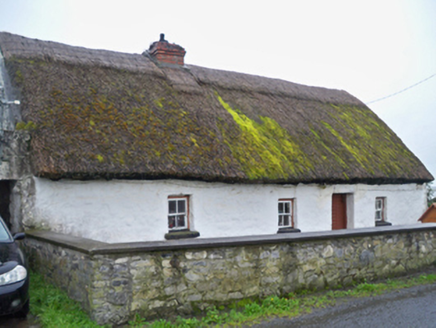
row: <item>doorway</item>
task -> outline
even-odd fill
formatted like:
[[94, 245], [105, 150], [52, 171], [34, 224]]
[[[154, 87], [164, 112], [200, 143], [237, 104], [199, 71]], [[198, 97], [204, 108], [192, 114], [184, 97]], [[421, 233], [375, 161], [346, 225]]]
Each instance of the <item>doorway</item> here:
[[10, 205], [10, 181], [8, 180], [0, 180], [0, 215], [10, 230], [11, 228], [11, 219], [9, 207]]
[[347, 194], [333, 194], [332, 197], [332, 230], [345, 229], [347, 228]]

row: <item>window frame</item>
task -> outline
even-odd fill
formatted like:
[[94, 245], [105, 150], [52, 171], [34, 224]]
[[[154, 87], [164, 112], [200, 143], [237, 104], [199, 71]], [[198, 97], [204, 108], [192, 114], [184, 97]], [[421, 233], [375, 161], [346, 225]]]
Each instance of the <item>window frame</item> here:
[[[295, 224], [294, 219], [294, 211], [295, 199], [293, 198], [282, 198], [284, 199], [279, 199], [277, 205], [278, 205], [277, 209], [278, 217], [278, 229], [294, 228]], [[286, 212], [280, 213], [279, 207], [282, 202], [282, 204], [289, 203], [290, 205], [290, 213]], [[285, 215], [290, 215], [289, 225], [280, 225], [281, 220], [280, 219], [281, 216], [287, 216]]]
[[[168, 206], [167, 221], [168, 230], [171, 232], [176, 231], [186, 231], [190, 229], [190, 206], [189, 202], [190, 198], [189, 195], [181, 195], [177, 196], [168, 196], [167, 202]], [[169, 207], [170, 201], [178, 201], [182, 199], [185, 203], [185, 211], [183, 212], [178, 212], [178, 208], [176, 213], [170, 213], [170, 209]], [[170, 217], [174, 217], [182, 214], [185, 215], [184, 225], [182, 226], [170, 227]], [[177, 222], [177, 220], [174, 221]]]
[[[387, 220], [386, 209], [386, 197], [376, 197], [375, 204], [375, 222], [384, 222]], [[380, 213], [380, 218], [378, 218], [378, 213]], [[380, 208], [379, 206], [378, 208], [378, 204], [381, 204]]]

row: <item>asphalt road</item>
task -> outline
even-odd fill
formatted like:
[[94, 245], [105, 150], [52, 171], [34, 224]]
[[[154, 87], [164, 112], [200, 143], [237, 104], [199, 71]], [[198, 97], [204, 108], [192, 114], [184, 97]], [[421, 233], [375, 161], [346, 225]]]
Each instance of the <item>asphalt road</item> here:
[[40, 328], [40, 325], [36, 324], [35, 322], [35, 318], [31, 315], [29, 314], [27, 318], [22, 319], [18, 318], [14, 318], [13, 316], [6, 316], [0, 317], [0, 328]]
[[293, 319], [279, 318], [253, 326], [259, 328], [297, 327], [300, 328], [324, 328], [328, 327], [343, 328], [358, 327], [409, 328], [413, 327], [426, 328], [436, 328], [436, 284], [408, 288], [391, 292], [383, 295], [359, 299], [352, 299], [335, 306], [323, 309], [316, 309], [310, 314]]

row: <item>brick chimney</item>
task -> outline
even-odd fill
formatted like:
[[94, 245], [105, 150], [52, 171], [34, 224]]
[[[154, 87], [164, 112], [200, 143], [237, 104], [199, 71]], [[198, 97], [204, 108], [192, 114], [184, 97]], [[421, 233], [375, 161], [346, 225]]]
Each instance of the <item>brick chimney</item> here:
[[179, 65], [184, 66], [184, 57], [186, 53], [184, 48], [176, 44], [170, 43], [165, 39], [165, 35], [162, 33], [160, 36], [160, 40], [151, 44], [149, 49], [147, 50], [147, 54], [152, 58], [159, 62], [168, 64]]

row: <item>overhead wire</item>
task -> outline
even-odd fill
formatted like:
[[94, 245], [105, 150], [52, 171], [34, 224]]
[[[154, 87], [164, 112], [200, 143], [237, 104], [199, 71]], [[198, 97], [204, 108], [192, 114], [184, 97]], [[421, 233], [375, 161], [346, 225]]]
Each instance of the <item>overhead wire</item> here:
[[428, 77], [422, 80], [399, 91], [389, 95], [376, 99], [366, 103], [367, 104], [369, 104], [384, 100], [391, 97], [395, 96], [402, 93], [419, 85], [427, 81], [436, 76], [436, 72]]

